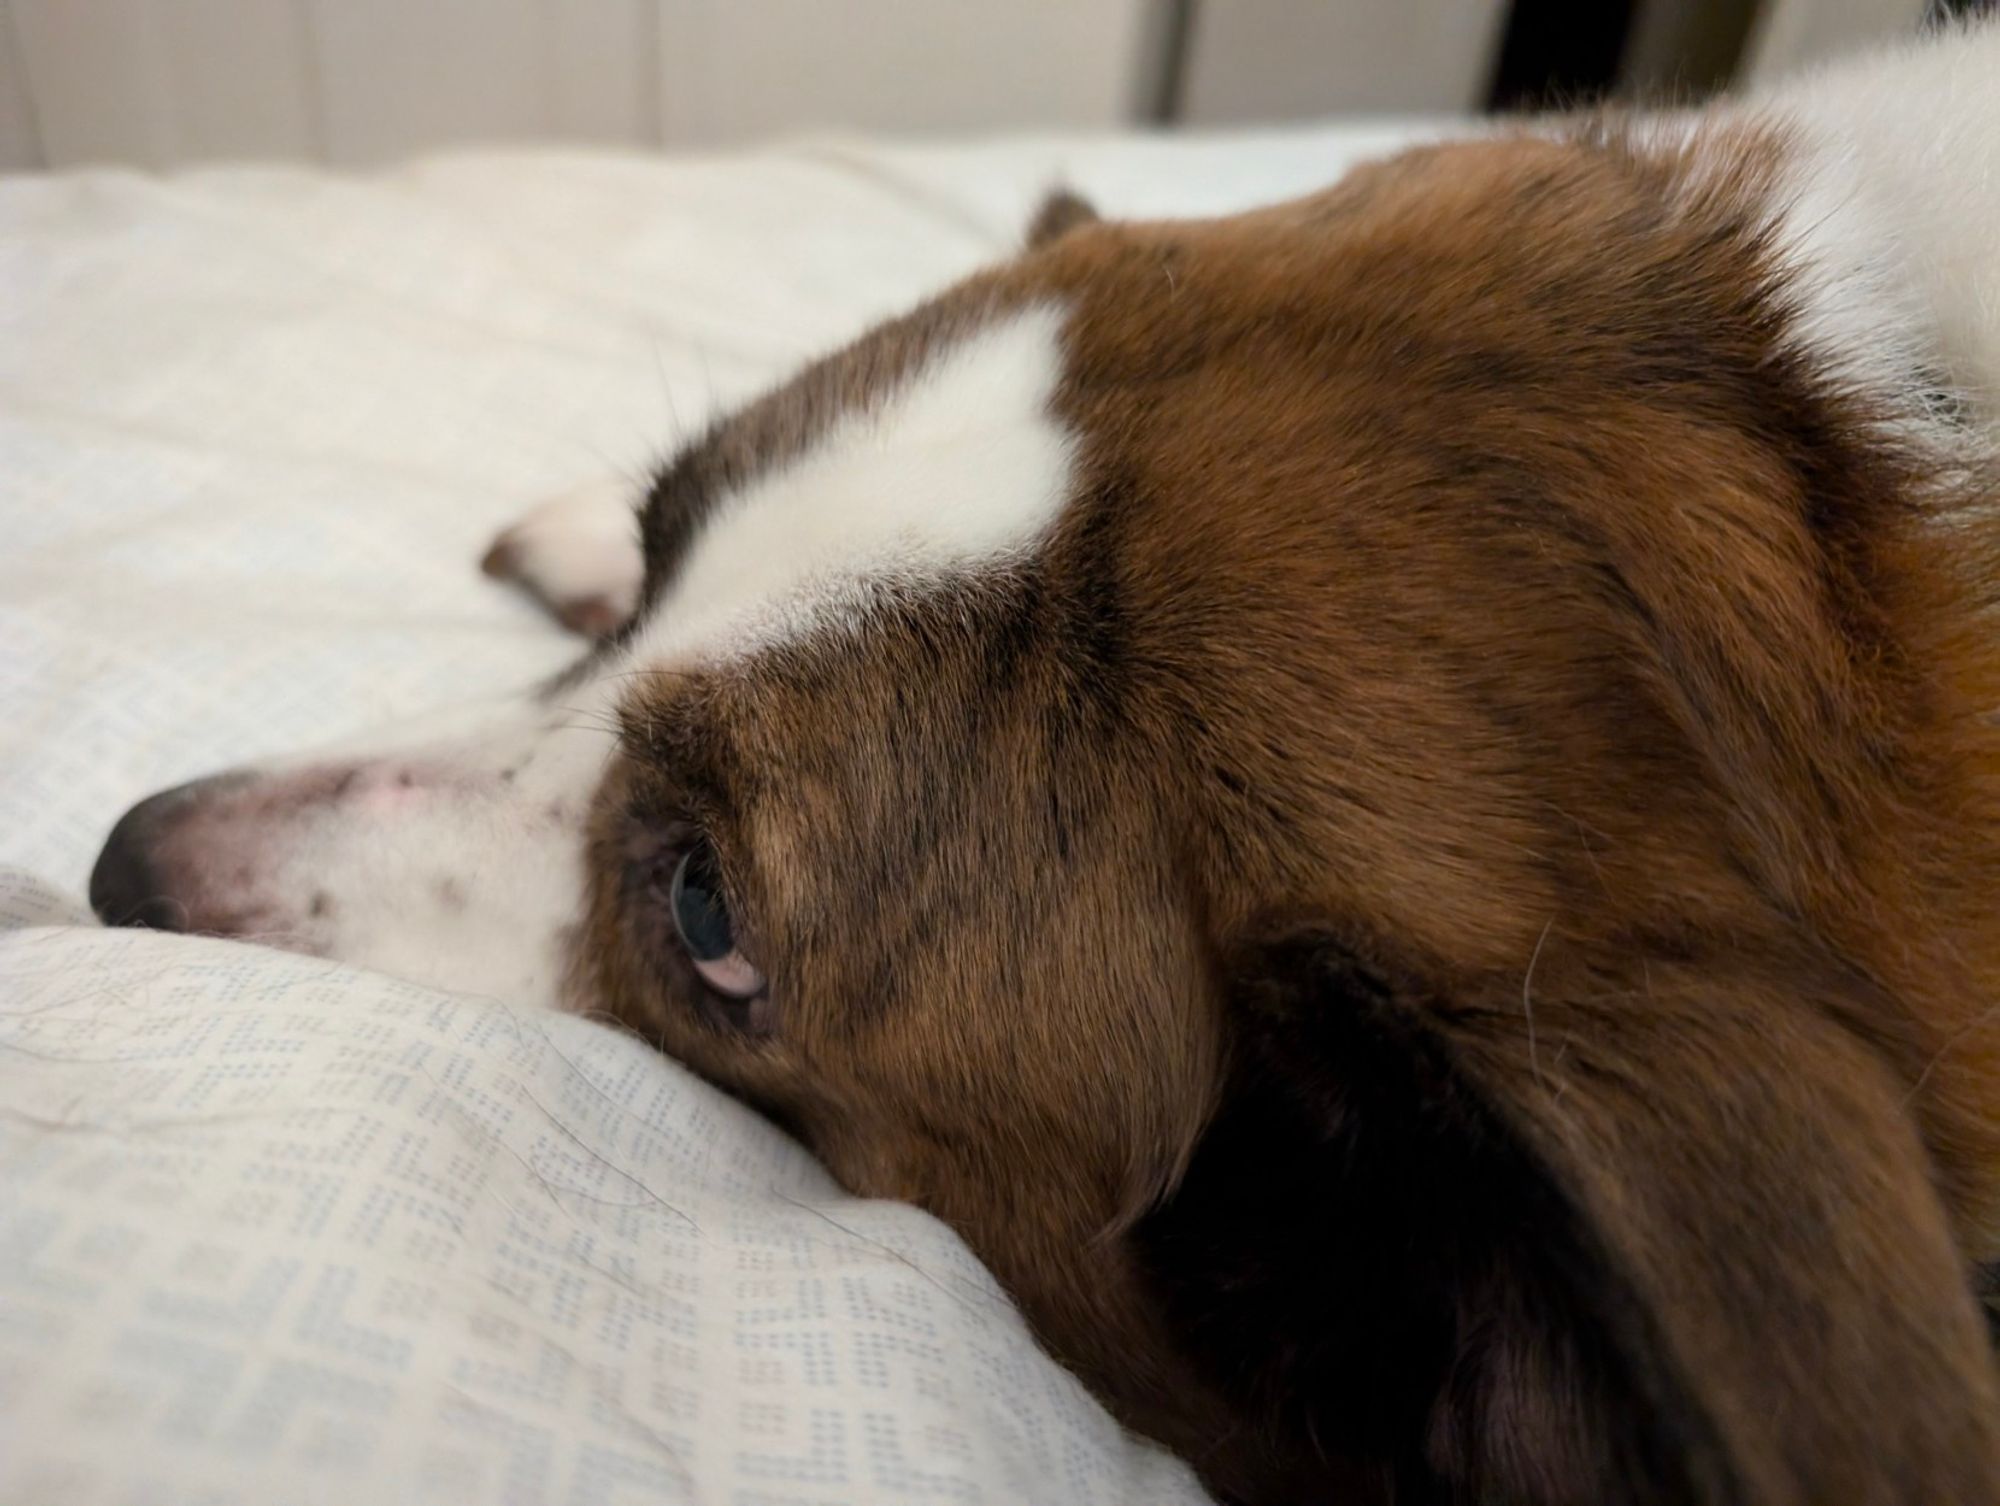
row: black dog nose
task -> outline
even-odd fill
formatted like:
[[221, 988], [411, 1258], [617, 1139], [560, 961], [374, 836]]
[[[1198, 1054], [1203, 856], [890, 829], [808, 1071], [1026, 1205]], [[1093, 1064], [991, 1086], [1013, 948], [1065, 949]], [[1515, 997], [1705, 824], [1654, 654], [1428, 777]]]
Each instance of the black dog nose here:
[[196, 784], [186, 784], [150, 796], [131, 807], [114, 825], [94, 866], [89, 883], [89, 901], [96, 914], [109, 926], [138, 927], [175, 932], [185, 929], [185, 910], [166, 893], [154, 848], [169, 817], [187, 802]]

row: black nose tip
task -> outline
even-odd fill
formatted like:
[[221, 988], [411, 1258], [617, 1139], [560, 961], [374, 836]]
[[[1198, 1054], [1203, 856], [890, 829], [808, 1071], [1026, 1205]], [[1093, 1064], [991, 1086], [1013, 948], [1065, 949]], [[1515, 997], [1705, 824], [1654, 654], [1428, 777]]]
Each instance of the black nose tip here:
[[150, 796], [131, 807], [113, 827], [95, 864], [89, 881], [89, 900], [94, 911], [108, 925], [174, 931], [185, 930], [185, 910], [167, 892], [155, 853], [156, 843], [172, 811], [185, 804], [191, 786], [184, 785]]

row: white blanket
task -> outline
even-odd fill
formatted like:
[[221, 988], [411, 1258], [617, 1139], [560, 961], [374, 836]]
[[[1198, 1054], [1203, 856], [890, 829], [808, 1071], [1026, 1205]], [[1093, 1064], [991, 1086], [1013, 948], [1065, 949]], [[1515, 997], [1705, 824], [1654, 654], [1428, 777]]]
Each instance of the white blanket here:
[[606, 1028], [239, 944], [94, 929], [80, 899], [96, 844], [127, 802], [167, 783], [528, 681], [564, 663], [574, 645], [472, 566], [492, 532], [547, 491], [648, 463], [712, 411], [1011, 245], [1041, 188], [1062, 177], [1120, 214], [1210, 213], [1309, 190], [1394, 133], [1323, 132], [1191, 142], [1027, 142], [930, 150], [828, 144], [708, 161], [533, 155], [454, 157], [367, 179], [249, 168], [162, 179], [110, 172], [0, 181], [0, 1504], [753, 1502], [1176, 1503], [1203, 1499], [1184, 1466], [1121, 1431], [1034, 1342], [995, 1283], [944, 1228], [910, 1209], [848, 1198], [791, 1141], [641, 1044]]

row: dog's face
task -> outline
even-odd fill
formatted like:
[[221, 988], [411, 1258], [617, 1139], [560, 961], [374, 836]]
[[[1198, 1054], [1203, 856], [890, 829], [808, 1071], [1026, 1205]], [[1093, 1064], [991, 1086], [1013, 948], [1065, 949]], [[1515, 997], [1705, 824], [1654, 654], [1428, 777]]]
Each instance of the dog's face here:
[[[442, 983], [608, 1014], [793, 1128], [856, 1192], [914, 1200], [957, 1226], [1056, 1347], [1129, 1417], [1199, 1455], [1213, 1478], [1247, 1493], [1324, 1468], [1320, 1451], [1512, 1490], [1591, 1489], [1644, 1461], [1697, 1488], [1780, 1478], [1731, 1398], [1806, 1384], [1819, 1344], [1748, 1346], [1736, 1325], [1781, 1289], [1844, 1310], [1891, 1287], [1960, 1341], [1950, 1237], [1886, 1069], [1799, 992], [1862, 1008], [1872, 986], [1802, 923], [1787, 762], [1882, 735], [1831, 620], [1870, 630], [1850, 580], [1827, 578], [1805, 522], [1753, 506], [1756, 489], [1792, 484], [1725, 403], [1780, 362], [1773, 331], [1744, 317], [1762, 252], [1655, 213], [1645, 174], [1576, 146], [1520, 142], [1418, 155], [1303, 204], [1219, 224], [1110, 226], [1055, 213], [1023, 256], [871, 335], [715, 428], [662, 472], [643, 515], [645, 583], [634, 620], [509, 723], [400, 754], [228, 777], [140, 808], [123, 845], [157, 921], [260, 937]], [[1895, 1323], [1862, 1343], [1875, 1372], [1935, 1392]], [[1740, 690], [1783, 734], [1742, 745], [1724, 699]], [[1586, 1386], [1660, 1422], [1605, 1424]], [[1702, 666], [1726, 656], [1746, 687], [1715, 689]], [[1730, 600], [1715, 578], [1782, 585]], [[1892, 1188], [1864, 1217], [1858, 1185]], [[1215, 1438], [1218, 1406], [1250, 1418]]]

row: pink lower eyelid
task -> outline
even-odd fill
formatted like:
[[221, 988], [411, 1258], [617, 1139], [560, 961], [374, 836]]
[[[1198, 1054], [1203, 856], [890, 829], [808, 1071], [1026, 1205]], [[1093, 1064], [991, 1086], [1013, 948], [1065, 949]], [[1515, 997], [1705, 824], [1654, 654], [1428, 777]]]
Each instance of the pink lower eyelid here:
[[762, 974], [738, 952], [732, 952], [723, 957], [711, 960], [693, 959], [693, 965], [705, 982], [718, 993], [734, 998], [749, 998], [763, 989], [765, 981]]

